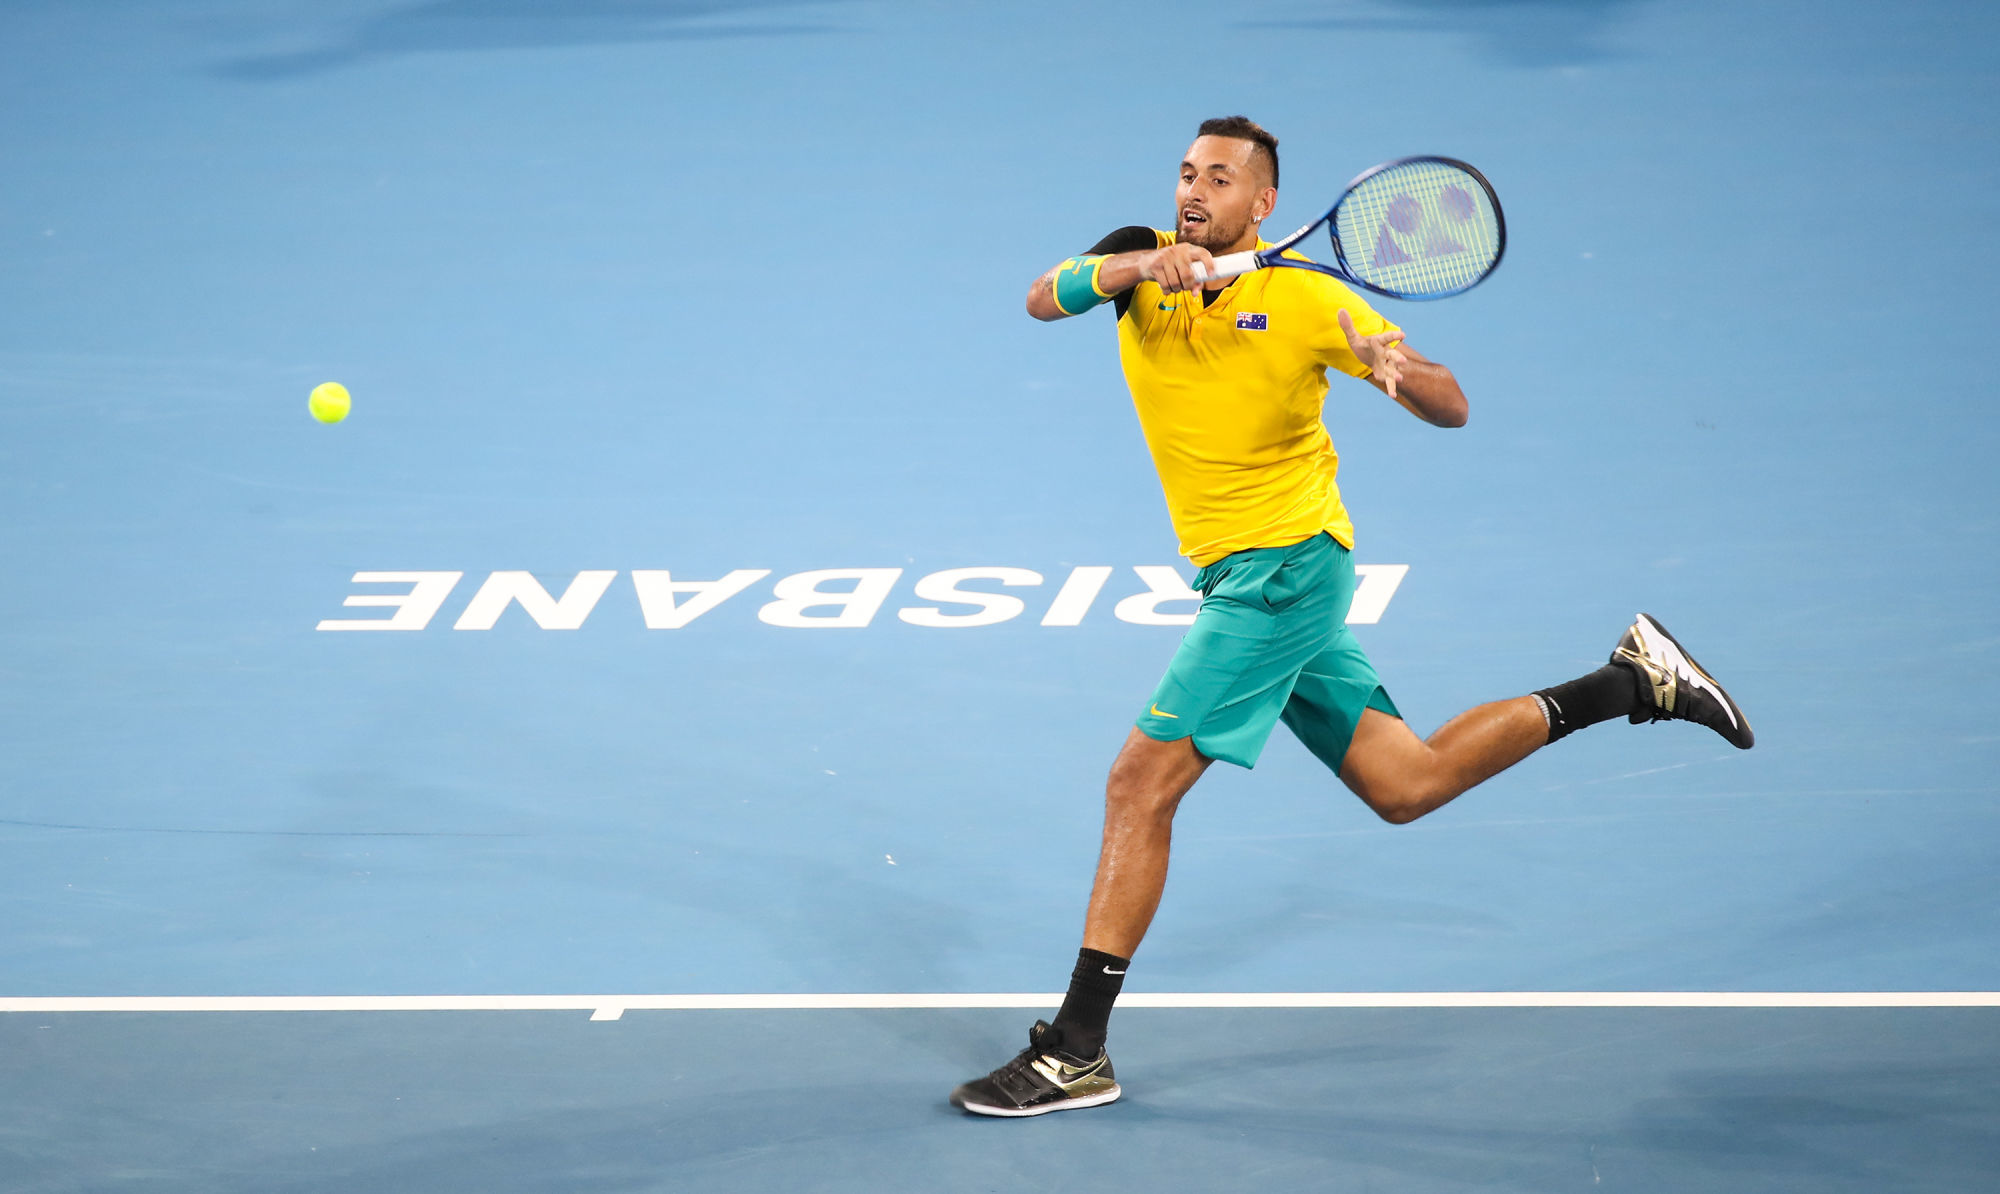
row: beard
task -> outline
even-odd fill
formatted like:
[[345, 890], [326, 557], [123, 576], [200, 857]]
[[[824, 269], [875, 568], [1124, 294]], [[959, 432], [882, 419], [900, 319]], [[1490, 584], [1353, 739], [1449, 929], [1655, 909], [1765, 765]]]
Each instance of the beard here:
[[1251, 225], [1247, 219], [1233, 225], [1225, 225], [1217, 220], [1214, 211], [1209, 211], [1207, 219], [1190, 225], [1176, 218], [1181, 240], [1214, 251], [1226, 249], [1244, 237]]

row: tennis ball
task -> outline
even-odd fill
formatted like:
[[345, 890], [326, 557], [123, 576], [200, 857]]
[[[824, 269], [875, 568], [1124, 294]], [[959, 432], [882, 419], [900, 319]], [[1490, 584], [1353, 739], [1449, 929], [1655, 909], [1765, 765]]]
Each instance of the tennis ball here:
[[322, 423], [331, 424], [340, 422], [347, 417], [351, 408], [351, 398], [345, 387], [336, 382], [327, 382], [314, 387], [309, 398], [309, 409], [313, 417]]

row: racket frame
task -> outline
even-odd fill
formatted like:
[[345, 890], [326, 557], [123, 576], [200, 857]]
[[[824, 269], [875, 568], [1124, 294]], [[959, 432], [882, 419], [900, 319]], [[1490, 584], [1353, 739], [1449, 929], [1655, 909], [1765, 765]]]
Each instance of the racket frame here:
[[[1206, 280], [1233, 277], [1259, 269], [1279, 266], [1323, 273], [1382, 296], [1408, 301], [1430, 301], [1462, 294], [1483, 282], [1499, 265], [1506, 250], [1506, 229], [1503, 211], [1494, 188], [1477, 168], [1459, 159], [1437, 155], [1412, 155], [1377, 164], [1350, 180], [1338, 199], [1321, 216], [1267, 249], [1242, 251], [1213, 258], [1214, 271], [1195, 268], [1198, 279]], [[1480, 276], [1464, 286], [1438, 293], [1415, 295], [1392, 290], [1360, 280], [1350, 271], [1344, 246], [1335, 231], [1328, 235], [1338, 264], [1286, 259], [1283, 254], [1332, 221], [1340, 207], [1363, 182], [1390, 169], [1417, 162], [1438, 162], [1468, 173], [1484, 191], [1494, 213], [1498, 244], [1493, 260]]]

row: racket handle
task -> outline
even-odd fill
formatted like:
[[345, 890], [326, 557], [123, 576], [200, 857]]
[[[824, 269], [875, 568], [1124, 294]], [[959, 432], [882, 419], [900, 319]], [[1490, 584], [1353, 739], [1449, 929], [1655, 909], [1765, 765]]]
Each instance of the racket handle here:
[[1224, 255], [1213, 259], [1211, 267], [1205, 267], [1199, 262], [1193, 264], [1193, 271], [1198, 281], [1229, 278], [1250, 272], [1260, 267], [1255, 250], [1248, 250]]

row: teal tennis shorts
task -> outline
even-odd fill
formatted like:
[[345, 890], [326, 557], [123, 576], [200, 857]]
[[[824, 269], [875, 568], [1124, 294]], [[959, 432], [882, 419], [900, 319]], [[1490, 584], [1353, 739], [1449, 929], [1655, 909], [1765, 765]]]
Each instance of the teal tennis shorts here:
[[1345, 621], [1356, 582], [1350, 552], [1324, 532], [1296, 545], [1236, 552], [1201, 569], [1193, 582], [1202, 604], [1137, 726], [1147, 736], [1163, 742], [1189, 738], [1203, 755], [1250, 769], [1255, 763], [1276, 723], [1281, 719], [1316, 757], [1337, 773], [1365, 707], [1401, 717]]

